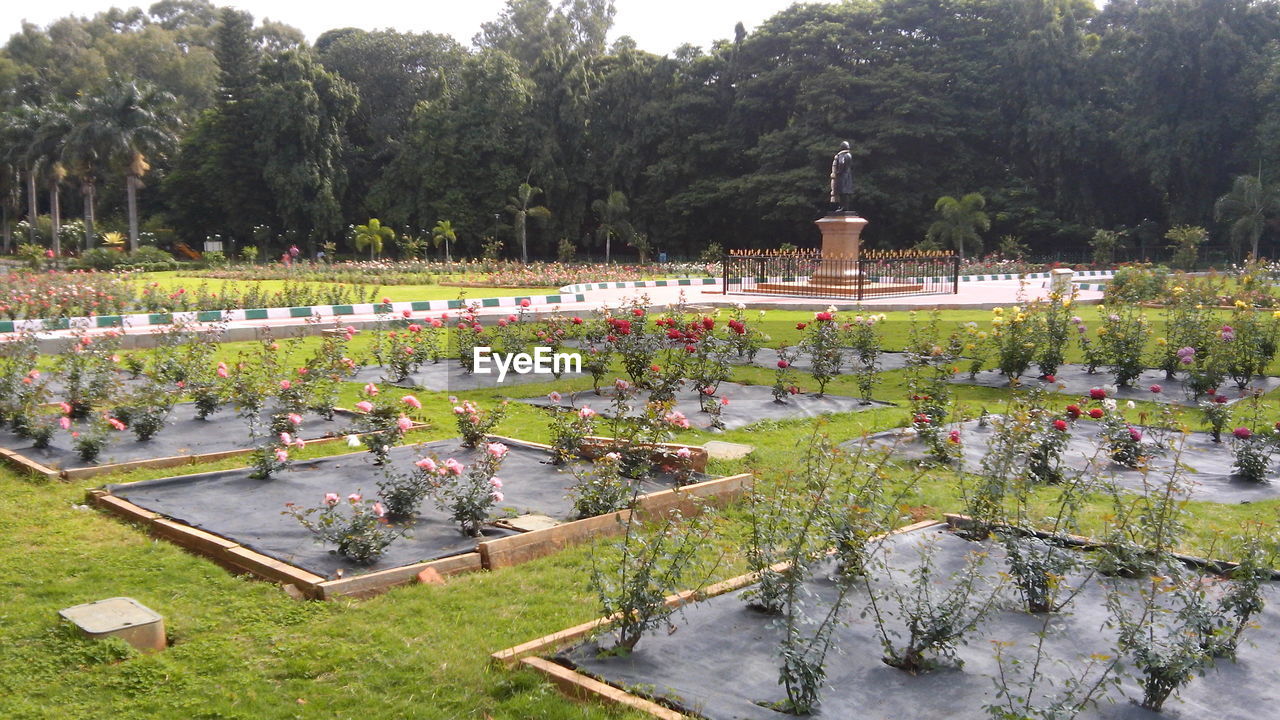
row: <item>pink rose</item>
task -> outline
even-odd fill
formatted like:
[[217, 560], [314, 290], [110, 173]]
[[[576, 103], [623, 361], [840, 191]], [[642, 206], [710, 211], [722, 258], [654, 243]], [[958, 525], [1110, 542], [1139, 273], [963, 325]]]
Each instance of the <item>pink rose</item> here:
[[358, 503], [362, 500], [362, 496], [357, 493], [353, 493], [348, 495], [347, 499], [349, 503], [354, 504]]
[[288, 451], [283, 448], [277, 448], [275, 451], [275, 456], [277, 461], [282, 463], [288, 461]]
[[486, 446], [487, 453], [495, 458], [503, 458], [508, 453], [509, 449], [508, 447], [501, 443], [491, 443]]
[[397, 426], [401, 432], [406, 432], [412, 429], [414, 425], [412, 420], [405, 416], [400, 416], [397, 421]]
[[361, 412], [368, 413], [373, 411], [373, 406], [370, 402], [366, 401], [360, 401], [355, 404], [355, 408]]
[[579, 412], [579, 414], [582, 419], [590, 419], [596, 416], [597, 412], [585, 405]]
[[435, 461], [429, 457], [418, 459], [418, 461], [414, 463], [418, 467], [428, 472], [433, 473], [437, 471], [438, 467]]
[[412, 408], [417, 409], [421, 409], [422, 405], [420, 401], [414, 396], [410, 395], [407, 395], [402, 398], [402, 402]]
[[381, 518], [385, 517], [386, 511], [385, 507], [380, 501], [373, 503], [372, 510], [376, 517]]
[[338, 503], [340, 499], [338, 494], [330, 492], [325, 494], [324, 499], [324, 503], [330, 507], [334, 506]]
[[524, 298], [519, 301], [520, 307], [525, 308], [529, 307], [531, 303], [528, 298]]
[[372, 383], [368, 383], [364, 388], [364, 393], [371, 397], [377, 396], [379, 392], [378, 388]]
[[302, 424], [303, 420], [302, 416], [296, 413], [290, 413], [287, 417], [288, 421], [292, 424], [296, 426]]
[[555, 391], [550, 392], [547, 397], [554, 403], [560, 403], [562, 399], [561, 394]]
[[287, 380], [281, 380], [279, 384], [281, 390], [289, 390], [292, 386], [291, 381]]
[[463, 465], [453, 458], [449, 458], [445, 463], [445, 467], [448, 472], [455, 475], [461, 475], [464, 469]]
[[505, 498], [504, 494], [501, 491], [495, 490], [491, 494], [492, 500], [498, 503], [503, 502]]
[[499, 488], [499, 489], [503, 487], [503, 482], [499, 477], [494, 477], [489, 480], [490, 485], [495, 488]]
[[292, 436], [287, 432], [281, 432], [279, 436], [280, 442], [285, 445], [291, 445], [293, 441]]
[[59, 418], [59, 426], [64, 430], [69, 430], [71, 426], [71, 422], [70, 417], [64, 416]]
[[683, 459], [688, 459], [692, 456], [692, 452], [688, 447], [683, 447], [676, 451], [676, 457]]

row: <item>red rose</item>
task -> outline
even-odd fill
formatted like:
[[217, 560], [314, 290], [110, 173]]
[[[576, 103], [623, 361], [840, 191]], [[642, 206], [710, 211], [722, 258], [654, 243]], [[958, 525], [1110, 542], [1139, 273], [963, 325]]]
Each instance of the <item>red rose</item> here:
[[807, 323], [799, 322], [801, 323], [797, 323], [796, 328], [798, 330], [803, 330], [807, 327]]
[[1101, 388], [1092, 388], [1090, 391], [1090, 395], [1091, 399], [1097, 400], [1101, 400], [1107, 397], [1106, 391]]
[[1100, 408], [1094, 408], [1089, 411], [1089, 416], [1094, 419], [1101, 419], [1104, 415], [1104, 411]]
[[1059, 419], [1054, 421], [1053, 426], [1056, 430], [1061, 431], [1065, 431], [1068, 429], [1068, 425], [1066, 421]]
[[1043, 377], [1045, 382], [1052, 383], [1056, 382], [1056, 376], [1052, 374], [1047, 374]]
[[789, 367], [789, 363], [785, 360], [779, 360], [777, 363], [777, 367], [781, 369], [785, 369]]

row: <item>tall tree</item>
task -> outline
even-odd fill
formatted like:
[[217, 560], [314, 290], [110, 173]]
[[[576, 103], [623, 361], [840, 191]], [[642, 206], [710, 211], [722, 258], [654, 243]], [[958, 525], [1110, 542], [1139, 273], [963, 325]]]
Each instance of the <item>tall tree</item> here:
[[383, 225], [379, 219], [371, 217], [366, 224], [355, 226], [354, 231], [354, 243], [357, 251], [362, 250], [367, 247], [370, 253], [370, 259], [374, 260], [376, 256], [380, 256], [385, 244], [394, 240], [396, 236], [394, 230]]
[[450, 220], [439, 220], [432, 229], [432, 235], [433, 243], [438, 247], [442, 242], [444, 245], [446, 262], [452, 262], [450, 254], [450, 243], [457, 241], [457, 235]]
[[67, 174], [63, 159], [67, 140], [73, 128], [73, 118], [68, 107], [57, 104], [50, 104], [40, 109], [40, 125], [27, 150], [27, 162], [43, 180], [47, 188], [51, 233], [51, 242], [55, 257], [62, 257], [60, 187]]
[[254, 154], [261, 159], [262, 175], [279, 227], [307, 239], [312, 255], [317, 241], [335, 240], [344, 226], [340, 200], [346, 187], [346, 170], [342, 161], [347, 146], [345, 128], [359, 101], [353, 87], [315, 62], [306, 50], [291, 50], [263, 63], [260, 72], [261, 79], [250, 115], [255, 132]]
[[509, 198], [506, 210], [512, 214], [516, 240], [520, 247], [522, 263], [528, 264], [527, 240], [527, 221], [530, 217], [544, 220], [550, 217], [551, 213], [549, 209], [544, 206], [530, 206], [533, 199], [542, 192], [540, 188], [535, 187], [526, 182], [518, 186], [515, 197]]
[[990, 219], [984, 210], [986, 203], [984, 197], [978, 193], [969, 193], [958, 199], [951, 196], [943, 196], [938, 199], [934, 208], [939, 217], [928, 227], [926, 238], [955, 248], [961, 259], [965, 257], [966, 242], [976, 252], [981, 251], [982, 243], [980, 233], [990, 229]]
[[1266, 227], [1268, 220], [1274, 218], [1280, 210], [1280, 187], [1263, 183], [1260, 175], [1241, 175], [1236, 177], [1229, 192], [1218, 198], [1214, 205], [1215, 220], [1227, 224], [1234, 252], [1238, 256], [1244, 247], [1249, 246], [1251, 258], [1259, 258], [1259, 241]]
[[174, 101], [174, 97], [153, 87], [139, 87], [138, 83], [116, 80], [101, 92], [90, 96], [76, 109], [76, 123], [69, 136], [69, 141], [81, 136], [89, 138], [99, 154], [113, 168], [122, 170], [125, 178], [130, 251], [136, 251], [138, 246], [137, 190], [142, 186], [141, 179], [151, 167], [147, 157], [170, 146], [177, 140], [172, 129], [177, 121], [169, 109]]
[[598, 199], [593, 202], [592, 209], [597, 221], [596, 238], [603, 239], [605, 247], [605, 264], [611, 262], [611, 243], [615, 237], [624, 240], [629, 237], [633, 230], [627, 219], [629, 209], [626, 196], [620, 191], [615, 190], [604, 199]]

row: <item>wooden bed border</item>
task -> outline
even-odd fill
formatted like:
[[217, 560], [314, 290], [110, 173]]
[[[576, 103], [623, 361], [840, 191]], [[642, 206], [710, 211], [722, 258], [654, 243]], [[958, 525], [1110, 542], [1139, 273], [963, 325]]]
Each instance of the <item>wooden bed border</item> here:
[[[163, 538], [235, 572], [250, 574], [266, 580], [292, 586], [305, 598], [326, 600], [344, 596], [369, 597], [397, 586], [416, 582], [420, 573], [432, 568], [441, 576], [514, 566], [596, 538], [616, 535], [622, 531], [630, 510], [565, 523], [504, 538], [479, 542], [477, 550], [439, 559], [331, 580], [242, 546], [234, 540], [174, 521], [113, 494], [105, 488], [87, 490], [89, 504], [129, 521], [143, 525], [152, 535]], [[739, 497], [752, 486], [751, 474], [739, 474], [647, 494], [638, 498], [638, 511], [647, 515], [664, 516], [678, 510], [686, 516], [697, 514], [705, 504], [725, 504]], [[550, 446], [499, 436], [489, 436], [493, 441], [545, 450]], [[328, 457], [363, 454], [358, 452]], [[197, 479], [202, 473], [188, 476]]]

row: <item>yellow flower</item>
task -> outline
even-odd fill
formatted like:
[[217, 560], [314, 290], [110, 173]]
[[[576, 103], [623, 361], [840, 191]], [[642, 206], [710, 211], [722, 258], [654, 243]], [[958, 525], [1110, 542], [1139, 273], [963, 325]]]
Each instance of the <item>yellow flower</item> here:
[[998, 316], [1003, 314], [1003, 308], [999, 307], [997, 307], [992, 309], [993, 314]]
[[1172, 293], [1175, 295], [1179, 295], [1185, 292], [1185, 288], [1180, 286], [1176, 286], [1172, 288]]
[[1244, 309], [1249, 305], [1242, 300], [1236, 300], [1234, 304], [1236, 308]]
[[1168, 344], [1166, 339], [1162, 337], [1156, 340], [1156, 344], [1161, 347], [1163, 347], [1167, 345]]
[[999, 326], [1003, 324], [1003, 319], [999, 317], [992, 318], [992, 326]]
[[1277, 311], [1273, 312], [1273, 318], [1276, 319], [1280, 319], [1280, 311]]

